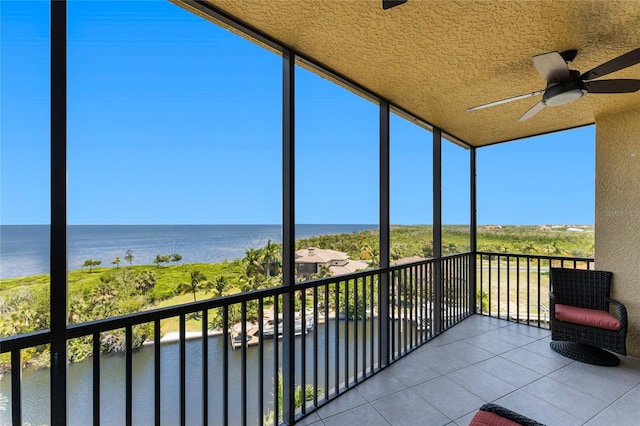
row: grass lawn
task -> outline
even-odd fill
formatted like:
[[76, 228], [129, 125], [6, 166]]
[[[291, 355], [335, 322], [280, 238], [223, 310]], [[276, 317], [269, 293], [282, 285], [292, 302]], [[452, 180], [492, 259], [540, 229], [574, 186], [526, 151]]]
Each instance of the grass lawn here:
[[[498, 262], [494, 260], [490, 266], [488, 261], [483, 261], [477, 273], [478, 281], [478, 290], [482, 290], [488, 297], [487, 303], [491, 314], [504, 316], [508, 314], [513, 319], [517, 317], [522, 320], [526, 319], [528, 314], [532, 321], [539, 318], [543, 321], [548, 318], [549, 294], [549, 262], [545, 261], [538, 266], [537, 262], [530, 262], [528, 271], [526, 260], [521, 260], [519, 264], [514, 261], [507, 263], [506, 261], [500, 262], [500, 267], [498, 271]], [[489, 275], [489, 265], [491, 269]]]
[[491, 313], [497, 313], [506, 314], [509, 308], [509, 315], [514, 315], [519, 306], [520, 316], [527, 314], [527, 308], [530, 315], [548, 314], [549, 298], [549, 273], [550, 267], [564, 267], [586, 269], [588, 265], [584, 262], [575, 262], [569, 258], [562, 265], [558, 260], [550, 263], [547, 259], [535, 260], [530, 260], [527, 267], [527, 260], [522, 257], [518, 263], [512, 256], [510, 263], [506, 261], [506, 257], [502, 257], [500, 263], [494, 257], [490, 263], [485, 259], [478, 266], [478, 290], [482, 289], [490, 298], [489, 304]]
[[[190, 294], [179, 295], [158, 303], [157, 308], [180, 305], [193, 302], [193, 294], [189, 293]], [[179, 331], [179, 317], [171, 317], [161, 321], [161, 334], [163, 335], [169, 332]], [[193, 315], [187, 315], [186, 320], [186, 331], [193, 331], [202, 332], [202, 323], [200, 319], [195, 319]], [[213, 293], [205, 294], [200, 293], [196, 296], [198, 301], [213, 297]], [[213, 315], [215, 315], [213, 311], [209, 311], [209, 319], [211, 320]]]
[[531, 313], [538, 314], [539, 309], [538, 302], [538, 294], [540, 298], [539, 304], [548, 306], [549, 280], [548, 273], [544, 272], [539, 274], [536, 272], [517, 271], [513, 270], [509, 271], [504, 270], [499, 273], [496, 271], [492, 271], [491, 279], [485, 274], [477, 289], [481, 286], [483, 292], [488, 293], [491, 312], [495, 312], [506, 313], [508, 308], [510, 313], [514, 313], [519, 305], [520, 314], [527, 311], [527, 303]]

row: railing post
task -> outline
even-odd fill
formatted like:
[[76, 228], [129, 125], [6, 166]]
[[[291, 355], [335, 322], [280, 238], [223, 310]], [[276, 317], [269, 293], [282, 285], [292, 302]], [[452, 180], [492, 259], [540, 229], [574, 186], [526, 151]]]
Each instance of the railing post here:
[[50, 301], [51, 357], [50, 380], [51, 425], [67, 425], [67, 344], [66, 340], [67, 282], [67, 76], [67, 0], [51, 1], [50, 54], [50, 111], [51, 177], [50, 272]]
[[295, 386], [295, 267], [295, 135], [295, 54], [290, 50], [284, 50], [283, 55], [283, 135], [283, 236], [283, 285], [288, 287], [288, 291], [283, 294], [283, 342], [282, 351], [283, 421], [287, 424], [293, 424], [295, 420], [294, 392]]
[[442, 181], [442, 135], [440, 129], [434, 127], [433, 132], [433, 234], [433, 256], [435, 260], [433, 267], [434, 292], [433, 311], [434, 335], [442, 333], [443, 278], [442, 275], [442, 197], [441, 193]]
[[10, 352], [11, 360], [11, 370], [12, 374], [11, 379], [11, 412], [12, 424], [17, 425], [22, 425], [22, 391], [21, 387], [22, 381], [22, 362], [20, 349], [15, 349]]
[[477, 281], [477, 196], [476, 163], [476, 148], [471, 146], [470, 151], [470, 237], [470, 253], [471, 251], [469, 266], [469, 287], [471, 293], [469, 299], [470, 303], [469, 312], [474, 313], [476, 312], [477, 302]]
[[390, 322], [389, 318], [390, 300], [389, 288], [390, 282], [389, 277], [390, 233], [390, 119], [390, 108], [388, 102], [380, 101], [380, 159], [380, 210], [379, 214], [380, 230], [380, 267], [382, 271], [380, 277], [380, 298], [379, 315], [381, 331], [380, 337], [381, 357], [379, 363], [382, 368], [390, 363]]

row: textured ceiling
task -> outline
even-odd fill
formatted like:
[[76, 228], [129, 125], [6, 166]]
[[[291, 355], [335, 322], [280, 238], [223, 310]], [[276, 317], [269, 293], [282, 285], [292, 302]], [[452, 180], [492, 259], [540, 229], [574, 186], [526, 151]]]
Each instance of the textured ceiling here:
[[[540, 53], [578, 49], [578, 56], [569, 67], [583, 72], [640, 46], [640, 1], [586, 0], [506, 0], [484, 1], [458, 0], [409, 0], [406, 4], [384, 11], [379, 0], [209, 0], [209, 4], [288, 47], [329, 68], [449, 134], [473, 146], [480, 146], [594, 123], [597, 116], [640, 107], [640, 91], [632, 94], [590, 94], [570, 104], [546, 108], [528, 121], [516, 122], [520, 116], [542, 98], [538, 96], [467, 113], [468, 107], [543, 89], [546, 83], [533, 66], [532, 57]], [[640, 78], [640, 63], [603, 78]], [[182, 0], [171, 0], [181, 5]]]

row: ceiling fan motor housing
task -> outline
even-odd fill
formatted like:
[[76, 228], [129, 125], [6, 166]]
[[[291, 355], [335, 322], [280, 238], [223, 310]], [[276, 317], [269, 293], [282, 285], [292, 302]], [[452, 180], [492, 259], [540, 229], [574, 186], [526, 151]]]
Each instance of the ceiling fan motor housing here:
[[542, 101], [546, 106], [560, 106], [577, 100], [586, 94], [587, 92], [582, 81], [578, 79], [559, 83], [549, 87], [545, 91]]
[[640, 90], [640, 79], [591, 80], [632, 66], [640, 63], [640, 47], [601, 64], [582, 74], [577, 70], [568, 69], [568, 65], [577, 55], [577, 49], [568, 50], [561, 53], [555, 51], [533, 56], [533, 63], [539, 74], [546, 79], [547, 84], [545, 89], [511, 97], [468, 108], [467, 111], [473, 111], [503, 104], [543, 94], [542, 100], [534, 105], [519, 118], [518, 122], [526, 121], [541, 111], [547, 106], [560, 106], [576, 101], [588, 93], [601, 94], [611, 94], [632, 93]]

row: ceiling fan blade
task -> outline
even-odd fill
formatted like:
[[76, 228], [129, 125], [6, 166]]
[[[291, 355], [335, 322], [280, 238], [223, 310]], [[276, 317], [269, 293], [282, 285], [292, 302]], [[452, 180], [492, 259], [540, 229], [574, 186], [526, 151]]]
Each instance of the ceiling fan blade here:
[[403, 4], [407, 2], [407, 0], [382, 0], [382, 6], [383, 10], [386, 10], [399, 5]]
[[559, 82], [568, 80], [570, 75], [569, 69], [565, 60], [558, 52], [550, 52], [543, 54], [534, 56], [533, 59], [534, 65], [539, 73], [544, 77], [547, 82]]
[[537, 91], [504, 99], [472, 107], [468, 108], [467, 111], [472, 111], [481, 109], [498, 105], [526, 98], [539, 95], [544, 93], [544, 90]]
[[640, 63], [640, 47], [602, 64], [584, 73], [579, 77], [583, 80], [589, 80], [603, 76], [639, 63]]
[[529, 119], [539, 112], [543, 109], [545, 108], [545, 104], [541, 101], [540, 101], [519, 118], [518, 122], [521, 122]]
[[585, 90], [590, 93], [631, 93], [640, 90], [640, 80], [634, 79], [616, 79], [614, 80], [599, 80], [584, 83]]

